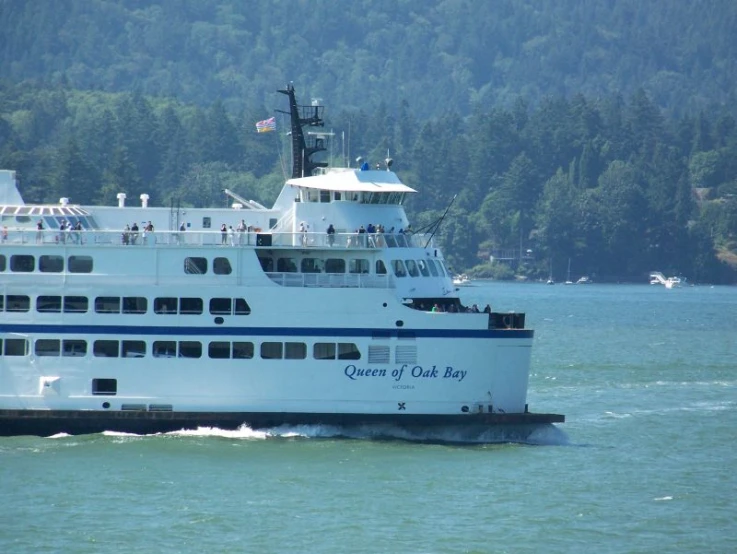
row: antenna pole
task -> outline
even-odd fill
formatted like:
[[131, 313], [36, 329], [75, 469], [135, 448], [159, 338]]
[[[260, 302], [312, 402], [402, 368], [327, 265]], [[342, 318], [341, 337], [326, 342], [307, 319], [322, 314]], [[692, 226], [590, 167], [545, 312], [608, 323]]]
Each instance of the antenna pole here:
[[429, 245], [429, 243], [432, 239], [440, 227], [449, 210], [453, 204], [458, 194], [455, 194], [452, 199], [445, 211], [437, 223], [426, 243], [425, 248]]

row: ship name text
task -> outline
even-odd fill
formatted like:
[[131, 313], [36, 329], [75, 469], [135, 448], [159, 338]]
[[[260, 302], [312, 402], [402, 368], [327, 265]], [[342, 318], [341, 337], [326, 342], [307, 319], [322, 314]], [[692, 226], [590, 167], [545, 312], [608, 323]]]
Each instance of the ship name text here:
[[344, 375], [350, 379], [355, 381], [364, 378], [390, 378], [398, 382], [404, 379], [448, 379], [459, 382], [463, 381], [468, 372], [467, 370], [458, 370], [451, 366], [447, 366], [444, 368], [438, 368], [435, 364], [431, 367], [424, 367], [419, 365], [411, 366], [408, 364], [404, 364], [400, 367], [391, 370], [387, 368], [360, 368], [352, 364], [348, 364], [344, 369]]

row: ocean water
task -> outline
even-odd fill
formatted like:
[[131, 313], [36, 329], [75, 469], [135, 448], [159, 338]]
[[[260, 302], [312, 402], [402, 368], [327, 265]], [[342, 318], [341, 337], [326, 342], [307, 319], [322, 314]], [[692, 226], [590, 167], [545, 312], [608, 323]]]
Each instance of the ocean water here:
[[340, 430], [325, 428], [289, 428], [269, 432], [205, 430], [144, 437], [109, 434], [78, 436], [0, 438], [0, 552], [317, 552], [479, 553], [556, 552], [567, 553], [736, 552], [737, 544], [737, 287], [689, 287], [673, 290], [647, 285], [559, 285], [478, 283], [461, 291], [466, 303], [490, 304], [497, 310], [523, 309], [536, 334], [529, 400], [531, 410], [565, 413], [568, 422], [536, 433], [534, 444], [488, 444], [485, 437], [447, 436], [448, 441], [371, 440], [370, 430], [348, 439], [334, 437]]

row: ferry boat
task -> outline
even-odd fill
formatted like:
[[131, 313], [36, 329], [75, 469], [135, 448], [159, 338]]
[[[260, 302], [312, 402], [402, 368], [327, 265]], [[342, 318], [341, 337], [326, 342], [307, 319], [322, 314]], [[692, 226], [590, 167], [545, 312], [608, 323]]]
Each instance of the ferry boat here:
[[278, 91], [288, 96], [293, 158], [291, 174], [271, 209], [226, 190], [234, 202], [226, 209], [151, 207], [144, 193], [134, 207], [121, 192], [116, 206], [83, 206], [63, 198], [55, 205], [25, 205], [11, 171], [0, 172], [0, 218], [0, 435], [84, 434], [111, 431], [145, 434], [203, 427], [264, 429], [296, 424], [345, 426], [388, 425], [410, 430], [458, 425], [461, 429], [512, 427], [523, 438], [541, 425], [565, 421], [563, 415], [529, 412], [527, 398], [533, 331], [525, 326], [524, 313], [467, 313], [440, 250], [429, 235], [412, 232], [402, 201], [417, 191], [402, 182], [386, 159], [381, 167], [333, 167], [312, 157], [326, 151], [325, 137], [304, 131], [323, 125], [323, 106], [299, 106], [292, 85]]

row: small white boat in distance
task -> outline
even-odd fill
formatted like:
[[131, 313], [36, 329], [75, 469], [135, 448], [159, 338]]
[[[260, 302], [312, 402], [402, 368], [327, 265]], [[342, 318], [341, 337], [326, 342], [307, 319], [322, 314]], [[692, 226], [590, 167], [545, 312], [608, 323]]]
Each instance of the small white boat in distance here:
[[592, 282], [588, 276], [582, 276], [577, 280], [576, 284], [591, 284]]
[[681, 278], [676, 276], [667, 278], [660, 272], [650, 272], [650, 285], [663, 285], [669, 289], [676, 288], [681, 286], [682, 282]]
[[453, 277], [453, 284], [456, 286], [474, 286], [467, 274], [458, 274]]

